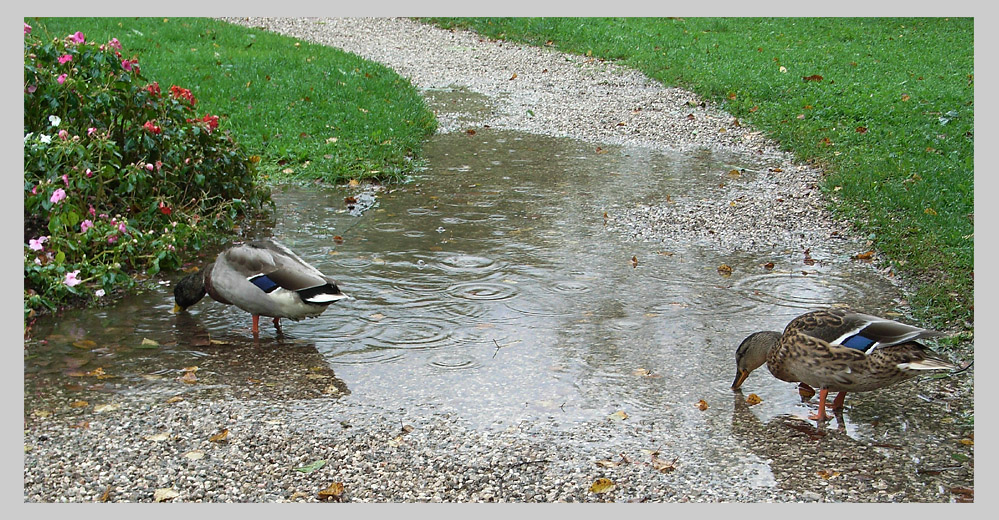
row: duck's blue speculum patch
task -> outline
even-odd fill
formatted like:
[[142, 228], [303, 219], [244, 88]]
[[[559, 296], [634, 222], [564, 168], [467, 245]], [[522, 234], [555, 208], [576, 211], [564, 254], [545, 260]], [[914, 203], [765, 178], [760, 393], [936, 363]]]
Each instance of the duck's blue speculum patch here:
[[249, 281], [266, 293], [270, 293], [279, 287], [277, 283], [276, 283], [265, 274], [261, 274], [249, 278]]
[[877, 341], [858, 334], [850, 337], [840, 344], [845, 347], [862, 351], [865, 351]]

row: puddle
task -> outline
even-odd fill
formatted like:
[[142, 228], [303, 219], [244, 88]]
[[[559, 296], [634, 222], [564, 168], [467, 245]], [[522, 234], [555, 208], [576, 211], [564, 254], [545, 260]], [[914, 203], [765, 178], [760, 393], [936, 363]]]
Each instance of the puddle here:
[[[278, 210], [273, 235], [335, 279], [355, 299], [336, 304], [318, 319], [286, 323], [281, 336], [267, 322], [257, 342], [249, 335], [249, 314], [205, 299], [186, 314], [173, 315], [171, 285], [128, 298], [114, 307], [73, 311], [36, 324], [25, 361], [25, 395], [50, 389], [109, 392], [156, 400], [168, 395], [300, 398], [335, 396], [392, 409], [452, 411], [479, 428], [502, 428], [525, 421], [540, 421], [566, 428], [622, 410], [637, 421], [660, 421], [680, 428], [731, 427], [730, 404], [735, 348], [747, 333], [766, 328], [780, 330], [790, 318], [815, 307], [840, 302], [874, 310], [888, 306], [895, 289], [869, 271], [845, 260], [851, 251], [811, 250], [821, 261], [802, 274], [800, 251], [721, 253], [701, 245], [679, 241], [669, 247], [630, 241], [606, 229], [603, 214], [610, 209], [648, 202], [664, 193], [694, 194], [715, 184], [717, 175], [736, 167], [764, 170], [754, 159], [706, 152], [684, 156], [613, 147], [599, 153], [595, 146], [571, 140], [484, 129], [477, 132], [438, 135], [424, 149], [431, 168], [412, 183], [380, 190], [361, 213], [350, 214], [344, 202], [365, 189], [283, 186], [273, 191]], [[765, 399], [751, 410], [763, 421], [782, 414], [805, 416], [809, 411], [789, 386], [760, 370], [743, 387]], [[198, 366], [196, 383], [183, 383], [184, 368]], [[693, 405], [703, 399], [719, 409], [703, 414]], [[723, 263], [734, 268], [732, 276], [722, 276], [716, 268]], [[760, 266], [770, 261], [778, 267], [769, 271]], [[91, 375], [99, 367], [108, 378]]]

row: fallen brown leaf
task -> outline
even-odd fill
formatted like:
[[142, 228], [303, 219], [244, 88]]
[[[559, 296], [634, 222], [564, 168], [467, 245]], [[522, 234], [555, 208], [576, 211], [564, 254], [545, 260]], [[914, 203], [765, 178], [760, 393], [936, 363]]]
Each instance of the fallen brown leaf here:
[[615, 484], [612, 480], [605, 478], [598, 478], [593, 482], [589, 488], [589, 491], [596, 494], [602, 494], [607, 493], [611, 491], [615, 488]]
[[229, 429], [223, 429], [215, 434], [211, 436], [209, 440], [212, 442], [220, 443], [221, 442], [227, 442], [226, 439], [229, 433]]
[[345, 486], [340, 482], [332, 482], [326, 489], [319, 491], [317, 495], [320, 500], [341, 502], [344, 498]]

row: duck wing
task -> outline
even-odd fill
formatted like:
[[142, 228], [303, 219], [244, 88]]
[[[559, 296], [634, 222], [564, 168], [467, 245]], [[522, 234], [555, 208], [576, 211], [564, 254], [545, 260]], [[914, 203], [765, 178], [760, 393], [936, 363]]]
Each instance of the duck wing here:
[[307, 303], [327, 304], [346, 297], [339, 289], [334, 280], [306, 262], [288, 248], [272, 240], [250, 242], [234, 247], [224, 252], [226, 265], [266, 293], [271, 293], [279, 288], [298, 293]]

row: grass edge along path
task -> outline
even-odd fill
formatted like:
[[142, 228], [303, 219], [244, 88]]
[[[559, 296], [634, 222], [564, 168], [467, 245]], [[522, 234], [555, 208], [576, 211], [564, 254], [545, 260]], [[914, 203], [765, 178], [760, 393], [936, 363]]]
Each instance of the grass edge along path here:
[[101, 17], [97, 18], [35, 18], [37, 29], [59, 38], [79, 30], [95, 41], [117, 37], [126, 48], [140, 56], [145, 76], [164, 85], [188, 85], [198, 102], [197, 109], [221, 115], [221, 128], [230, 130], [243, 147], [261, 159], [257, 167], [265, 179], [321, 179], [332, 183], [350, 180], [401, 181], [420, 166], [418, 155], [424, 140], [436, 131], [436, 119], [414, 86], [390, 68], [339, 49], [291, 37], [208, 18]]
[[826, 172], [821, 186], [835, 215], [850, 220], [861, 235], [869, 238], [880, 259], [907, 286], [908, 302], [916, 318], [940, 328], [962, 329], [969, 335], [974, 328], [974, 205], [974, 57], [973, 20], [969, 18], [900, 19], [812, 18], [423, 18], [444, 28], [469, 28], [486, 37], [543, 46], [615, 62], [638, 70], [667, 85], [686, 88], [768, 134], [799, 160], [814, 164]]

